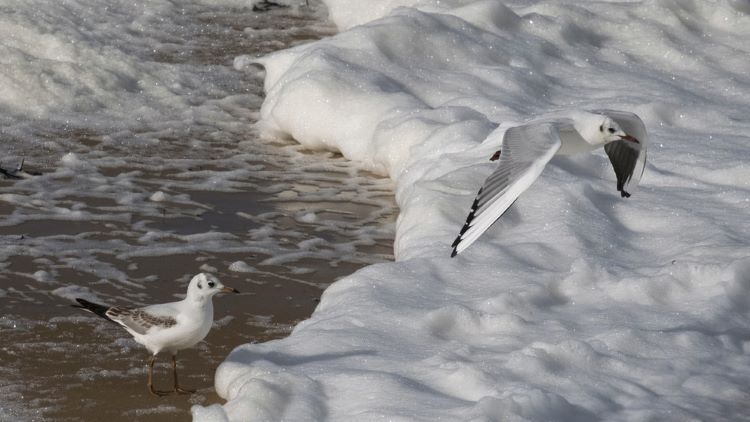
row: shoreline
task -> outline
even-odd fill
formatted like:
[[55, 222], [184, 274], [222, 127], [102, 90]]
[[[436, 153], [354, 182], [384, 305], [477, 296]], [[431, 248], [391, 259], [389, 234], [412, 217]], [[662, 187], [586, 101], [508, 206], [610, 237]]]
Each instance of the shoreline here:
[[[285, 337], [297, 322], [310, 316], [325, 286], [369, 264], [392, 258], [392, 236], [396, 210], [390, 181], [372, 176], [334, 153], [307, 150], [294, 143], [260, 141], [254, 128], [263, 80], [255, 73], [233, 70], [232, 60], [236, 54], [260, 54], [328, 34], [331, 29], [319, 20], [320, 10], [280, 10], [267, 14], [230, 14], [220, 7], [189, 6], [196, 20], [180, 16], [184, 23], [210, 27], [210, 31], [183, 47], [203, 53], [159, 56], [154, 59], [175, 63], [175, 72], [215, 71], [217, 80], [232, 74], [237, 80], [222, 91], [210, 93], [217, 98], [194, 106], [193, 113], [214, 112], [213, 100], [230, 112], [215, 123], [191, 118], [187, 126], [161, 133], [158, 126], [142, 133], [112, 132], [100, 127], [86, 129], [86, 121], [71, 122], [80, 129], [31, 127], [30, 132], [45, 132], [47, 147], [35, 149], [35, 141], [25, 142], [22, 136], [8, 146], [7, 156], [26, 156], [26, 167], [44, 172], [41, 176], [19, 181], [0, 180], [0, 259], [0, 303], [5, 311], [0, 321], [0, 375], [3, 380], [0, 418], [72, 421], [103, 419], [150, 421], [188, 419], [190, 405], [216, 402], [213, 372], [235, 346]], [[136, 306], [178, 300], [191, 276], [206, 270], [242, 292], [238, 297], [215, 297], [215, 325], [204, 342], [180, 354], [180, 378], [186, 386], [200, 389], [196, 395], [153, 399], [146, 390], [146, 351], [121, 328], [69, 307], [78, 295], [109, 304]], [[157, 360], [155, 384], [171, 383], [166, 357]], [[245, 38], [240, 40], [225, 33], [227, 28]]]

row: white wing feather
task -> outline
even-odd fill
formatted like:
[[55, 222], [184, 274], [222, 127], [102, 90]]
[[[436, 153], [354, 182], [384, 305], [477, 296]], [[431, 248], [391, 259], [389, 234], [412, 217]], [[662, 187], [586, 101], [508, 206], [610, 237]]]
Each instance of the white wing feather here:
[[479, 236], [491, 226], [540, 175], [549, 161], [554, 156], [561, 146], [558, 123], [544, 122], [510, 128], [505, 133], [497, 169], [487, 178], [477, 196], [464, 226], [453, 244], [453, 256], [461, 252], [474, 242]]

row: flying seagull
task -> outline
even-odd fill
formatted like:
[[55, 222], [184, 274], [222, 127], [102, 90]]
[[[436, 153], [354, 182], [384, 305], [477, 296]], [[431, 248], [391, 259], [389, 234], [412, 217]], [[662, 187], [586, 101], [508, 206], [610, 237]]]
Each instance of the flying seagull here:
[[580, 111], [560, 113], [553, 117], [532, 121], [523, 125], [509, 128], [504, 134], [502, 146], [489, 160], [498, 162], [497, 168], [485, 181], [473, 203], [465, 224], [452, 245], [452, 258], [464, 250], [492, 225], [540, 175], [551, 158], [557, 154], [565, 155], [591, 151], [603, 146], [613, 166], [617, 180], [617, 189], [624, 198], [630, 197], [630, 193], [637, 185], [645, 168], [647, 135], [645, 126], [637, 115], [629, 112], [609, 110], [599, 110], [591, 112]]
[[[163, 396], [171, 393], [188, 394], [196, 391], [181, 388], [178, 383], [176, 357], [178, 351], [193, 346], [205, 338], [213, 324], [213, 312], [212, 297], [219, 292], [240, 293], [235, 289], [225, 286], [212, 275], [202, 273], [193, 277], [189, 284], [186, 297], [181, 301], [147, 306], [142, 308], [132, 309], [115, 306], [111, 307], [90, 302], [80, 298], [75, 299], [80, 305], [71, 306], [91, 312], [109, 321], [120, 325], [133, 336], [136, 341], [146, 347], [152, 355], [149, 359], [148, 387], [151, 393], [158, 396]], [[170, 352], [172, 359], [174, 386], [173, 391], [161, 391], [153, 389], [152, 378], [153, 368], [157, 354], [163, 351]]]

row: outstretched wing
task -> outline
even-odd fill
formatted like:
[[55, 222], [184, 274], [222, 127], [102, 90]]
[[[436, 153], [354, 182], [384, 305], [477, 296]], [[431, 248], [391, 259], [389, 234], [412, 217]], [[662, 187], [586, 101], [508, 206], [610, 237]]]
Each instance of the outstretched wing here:
[[561, 145], [558, 123], [544, 122], [509, 128], [504, 135], [498, 167], [486, 180], [480, 189], [465, 223], [458, 236], [453, 243], [452, 257], [461, 252], [469, 246], [501, 216], [505, 213], [522, 192], [526, 190], [539, 176], [546, 165], [559, 149]]
[[637, 139], [638, 143], [626, 141], [617, 141], [608, 143], [604, 147], [617, 177], [617, 189], [623, 197], [629, 197], [638, 184], [644, 171], [647, 157], [648, 138], [645, 126], [640, 118], [635, 114], [621, 111], [607, 110], [602, 110], [601, 113], [613, 119], [629, 135]]

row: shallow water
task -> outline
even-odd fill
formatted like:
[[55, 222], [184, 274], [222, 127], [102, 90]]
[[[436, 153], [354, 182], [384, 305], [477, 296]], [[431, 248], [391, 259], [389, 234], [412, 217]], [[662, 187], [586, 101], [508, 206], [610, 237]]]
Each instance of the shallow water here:
[[[232, 61], [238, 54], [255, 56], [333, 33], [316, 5], [260, 13], [238, 9], [192, 5], [164, 18], [164, 28], [153, 28], [144, 44], [158, 42], [152, 50], [123, 40], [120, 49], [141, 60], [174, 67], [174, 73], [206, 78], [206, 90], [186, 99], [192, 107], [175, 114], [160, 109], [151, 121], [125, 120], [113, 124], [112, 114], [76, 115], [66, 125], [49, 119], [16, 119], [0, 147], [4, 169], [25, 158], [27, 168], [44, 174], [27, 180], [0, 180], [0, 380], [0, 420], [186, 420], [191, 405], [220, 402], [213, 390], [213, 370], [236, 345], [286, 336], [296, 322], [310, 315], [324, 287], [363, 266], [391, 259], [396, 209], [390, 181], [364, 172], [334, 153], [307, 151], [292, 142], [260, 140], [253, 126], [262, 98], [262, 73], [254, 68], [235, 70]], [[137, 306], [180, 299], [191, 276], [201, 271], [213, 272], [227, 285], [237, 288], [242, 294], [214, 298], [216, 325], [204, 342], [178, 356], [181, 384], [200, 390], [192, 396], [151, 397], [146, 388], [146, 351], [118, 327], [69, 307], [76, 296], [104, 303]], [[155, 374], [157, 389], [172, 385], [168, 357], [162, 357]]]

